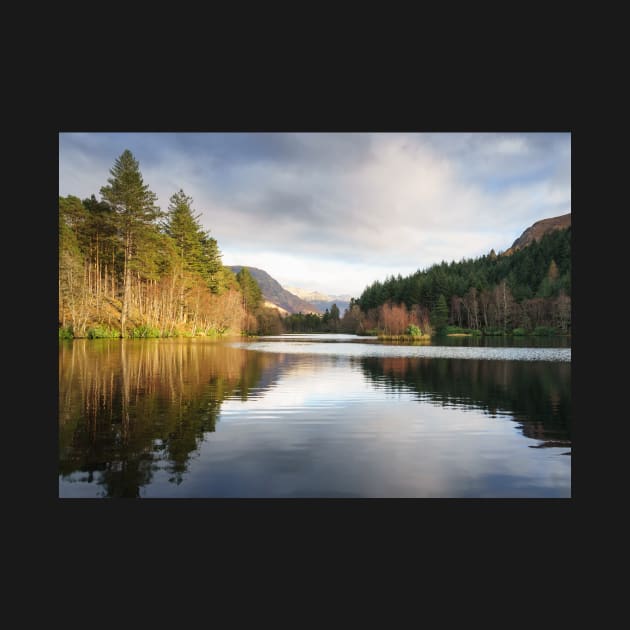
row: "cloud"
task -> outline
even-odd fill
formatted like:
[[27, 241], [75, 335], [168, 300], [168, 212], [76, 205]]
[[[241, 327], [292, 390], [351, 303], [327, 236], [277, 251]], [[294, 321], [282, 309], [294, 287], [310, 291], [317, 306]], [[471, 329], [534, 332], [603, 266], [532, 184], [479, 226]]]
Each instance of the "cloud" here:
[[194, 200], [194, 207], [231, 262], [263, 268], [276, 278], [288, 277], [294, 285], [336, 293], [359, 293], [366, 284], [391, 272], [407, 273], [443, 260], [458, 260], [509, 247], [516, 237], [535, 220], [570, 212], [570, 134], [336, 134], [283, 133], [225, 134], [177, 134], [62, 134], [60, 138], [60, 194], [76, 194], [82, 198], [99, 192], [116, 157], [128, 147], [139, 161], [145, 181], [158, 195], [161, 208], [166, 209], [170, 195], [182, 187]]

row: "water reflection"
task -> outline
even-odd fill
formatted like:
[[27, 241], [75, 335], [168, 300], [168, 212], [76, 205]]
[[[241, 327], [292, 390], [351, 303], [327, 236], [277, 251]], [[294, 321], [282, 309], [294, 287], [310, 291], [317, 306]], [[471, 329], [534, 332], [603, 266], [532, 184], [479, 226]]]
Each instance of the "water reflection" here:
[[447, 407], [483, 410], [492, 416], [505, 415], [517, 421], [525, 436], [556, 446], [569, 446], [571, 437], [570, 430], [571, 406], [571, 365], [563, 362], [537, 362], [462, 360], [390, 357], [386, 358], [366, 357], [361, 360], [361, 366], [365, 374], [375, 385], [392, 391], [409, 390], [419, 400], [432, 402]]
[[272, 365], [282, 365], [283, 357], [242, 352], [223, 345], [185, 340], [80, 340], [61, 344], [59, 365], [60, 387], [59, 423], [60, 473], [63, 478], [100, 483], [103, 497], [138, 497], [140, 488], [148, 484], [157, 470], [167, 470], [171, 483], [180, 484], [191, 457], [206, 433], [214, 431], [221, 403], [229, 395], [245, 400], [255, 387], [268, 387], [273, 378]]
[[571, 374], [569, 362], [457, 359], [398, 356], [365, 356], [282, 352], [283, 345], [275, 344], [276, 352], [256, 351], [257, 344], [238, 346], [201, 339], [175, 340], [82, 340], [60, 344], [59, 400], [60, 496], [144, 497], [161, 496], [565, 496], [570, 493], [570, 458], [558, 457], [570, 448]]

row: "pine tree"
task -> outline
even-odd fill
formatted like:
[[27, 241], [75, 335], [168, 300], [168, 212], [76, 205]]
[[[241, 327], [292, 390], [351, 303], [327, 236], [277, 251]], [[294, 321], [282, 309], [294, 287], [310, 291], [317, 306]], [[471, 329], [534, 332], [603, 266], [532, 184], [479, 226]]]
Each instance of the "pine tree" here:
[[245, 331], [248, 335], [251, 329], [255, 331], [257, 326], [256, 319], [262, 300], [262, 292], [257, 282], [246, 267], [243, 267], [236, 276], [237, 281], [242, 292], [243, 306], [246, 312], [246, 318]]
[[254, 313], [259, 307], [262, 301], [262, 292], [258, 284], [247, 268], [243, 267], [237, 274], [237, 280], [243, 294], [244, 305], [247, 312]]
[[435, 331], [439, 335], [444, 334], [448, 321], [448, 307], [444, 295], [440, 294], [431, 313], [431, 324]]
[[225, 276], [223, 266], [221, 260], [221, 254], [216, 240], [206, 234], [200, 239], [201, 249], [201, 272], [212, 293], [221, 293], [229, 284], [229, 277]]
[[180, 257], [182, 265], [182, 271], [202, 273], [202, 247], [201, 240], [205, 235], [198, 220], [200, 215], [195, 216], [191, 208], [192, 198], [185, 195], [184, 191], [181, 189], [171, 196], [164, 228], [165, 232], [174, 240], [176, 250]]
[[159, 209], [155, 204], [157, 197], [143, 181], [138, 162], [129, 150], [125, 150], [115, 162], [113, 167], [110, 171], [111, 177], [107, 179], [109, 185], [101, 188], [100, 193], [103, 199], [111, 205], [115, 214], [119, 235], [122, 241], [124, 254], [123, 285], [123, 291], [121, 311], [121, 332], [124, 337], [129, 304], [131, 277], [131, 265], [143, 239], [149, 232], [146, 227], [154, 226], [154, 222], [161, 214]]
[[167, 219], [164, 225], [165, 232], [174, 239], [177, 249], [182, 261], [182, 271], [200, 275], [214, 294], [219, 292], [223, 285], [221, 256], [216, 240], [209, 236], [208, 231], [204, 230], [199, 221], [200, 214], [194, 215], [192, 207], [192, 198], [185, 195], [184, 191], [180, 189], [177, 193], [171, 196]]

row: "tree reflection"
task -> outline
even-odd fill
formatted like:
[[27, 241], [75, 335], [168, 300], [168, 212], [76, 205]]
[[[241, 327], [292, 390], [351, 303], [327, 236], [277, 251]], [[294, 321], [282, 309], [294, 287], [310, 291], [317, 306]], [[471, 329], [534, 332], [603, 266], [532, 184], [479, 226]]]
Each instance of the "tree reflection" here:
[[420, 400], [427, 400], [439, 405], [481, 409], [492, 415], [508, 414], [518, 421], [525, 436], [543, 441], [547, 445], [569, 445], [571, 437], [570, 430], [571, 406], [571, 364], [561, 362], [538, 362], [440, 359], [436, 358], [367, 357], [360, 359], [361, 367], [368, 378], [378, 387], [384, 387], [393, 391], [413, 391]]
[[166, 470], [171, 482], [179, 485], [184, 477], [191, 457], [207, 434], [214, 431], [222, 401], [231, 395], [246, 399], [252, 388], [257, 386], [264, 372], [278, 364], [282, 356], [249, 352], [202, 340], [82, 340], [63, 344], [60, 350], [59, 425], [60, 473], [63, 478], [85, 472], [85, 480], [100, 483], [106, 497], [139, 497], [141, 488], [150, 482], [156, 470]]

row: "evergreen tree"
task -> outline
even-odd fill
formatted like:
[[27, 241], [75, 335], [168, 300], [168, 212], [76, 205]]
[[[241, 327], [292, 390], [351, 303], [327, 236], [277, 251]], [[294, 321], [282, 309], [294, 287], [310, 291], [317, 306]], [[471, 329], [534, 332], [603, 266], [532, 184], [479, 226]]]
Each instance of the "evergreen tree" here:
[[200, 215], [195, 216], [191, 208], [192, 198], [185, 195], [184, 191], [181, 189], [171, 196], [166, 219], [163, 225], [165, 233], [173, 239], [182, 264], [182, 271], [203, 273], [202, 239], [207, 235], [202, 229], [198, 219]]
[[[213, 293], [220, 293], [230, 285], [230, 279], [233, 275], [229, 270], [225, 270], [221, 261], [221, 254], [216, 240], [205, 233], [200, 240], [201, 248], [201, 261], [202, 275]], [[225, 271], [230, 272], [226, 277]]]
[[71, 195], [64, 197], [59, 196], [59, 248], [60, 254], [70, 248], [74, 254], [79, 254], [79, 240], [78, 236], [83, 232], [83, 227], [87, 219], [87, 214], [84, 206], [79, 198]]
[[155, 227], [155, 221], [161, 214], [159, 209], [155, 204], [157, 197], [143, 181], [138, 162], [129, 150], [125, 150], [115, 162], [110, 172], [111, 176], [108, 180], [108, 185], [101, 188], [100, 193], [103, 199], [111, 205], [116, 217], [116, 221], [124, 252], [123, 289], [121, 312], [121, 334], [125, 336], [126, 322], [129, 305], [129, 297], [132, 263], [136, 253], [142, 245], [142, 241], [152, 231], [146, 228]]
[[[552, 324], [552, 311], [558, 310], [557, 299], [562, 291], [569, 299], [571, 292], [571, 227], [550, 232], [528, 246], [509, 255], [492, 253], [475, 259], [465, 259], [458, 262], [440, 263], [405, 277], [389, 277], [383, 282], [377, 281], [366, 287], [357, 302], [364, 316], [388, 302], [403, 303], [410, 309], [417, 305], [426, 308], [430, 305], [436, 305], [439, 295], [443, 294], [448, 305], [455, 298], [462, 300], [460, 312], [461, 324], [472, 328], [506, 326], [509, 319], [513, 325], [520, 319], [523, 327]], [[500, 289], [500, 300], [496, 295], [492, 306], [488, 298]]]
[[192, 207], [192, 198], [187, 196], [181, 188], [177, 193], [171, 196], [167, 217], [164, 227], [165, 232], [174, 239], [176, 247], [183, 264], [182, 271], [199, 274], [213, 293], [218, 293], [229, 284], [222, 272], [221, 256], [216, 240], [209, 236], [208, 231], [204, 230], [199, 221], [200, 214], [194, 215]]
[[238, 273], [236, 277], [242, 293], [245, 308], [248, 313], [255, 313], [262, 301], [262, 292], [258, 284], [247, 268], [243, 267]]
[[437, 335], [444, 334], [448, 321], [448, 307], [444, 295], [440, 294], [431, 313], [431, 323]]

